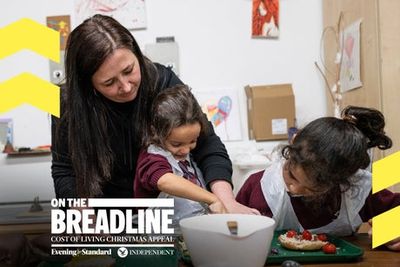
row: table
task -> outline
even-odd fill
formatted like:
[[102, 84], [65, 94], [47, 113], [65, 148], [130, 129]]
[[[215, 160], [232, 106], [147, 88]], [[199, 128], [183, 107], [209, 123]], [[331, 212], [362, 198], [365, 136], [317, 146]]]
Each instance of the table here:
[[[364, 253], [362, 257], [359, 261], [355, 262], [343, 263], [332, 263], [310, 264], [302, 264], [303, 266], [312, 267], [348, 267], [352, 266], [369, 267], [400, 267], [400, 252], [396, 252], [388, 250], [384, 247], [372, 250], [371, 245], [371, 240], [366, 233], [362, 233], [351, 237], [342, 238], [364, 249]], [[280, 266], [278, 265], [266, 265], [269, 266]]]
[[[352, 266], [359, 267], [400, 267], [400, 252], [396, 252], [388, 250], [384, 247], [372, 250], [371, 247], [371, 240], [366, 233], [362, 233], [351, 237], [342, 238], [347, 241], [352, 243], [364, 249], [364, 253], [362, 257], [356, 262], [341, 263], [327, 263], [313, 264], [303, 263], [302, 266], [311, 267], [348, 267]], [[191, 265], [185, 265], [182, 261], [178, 267], [186, 267]], [[269, 265], [265, 265], [269, 267], [276, 266], [281, 266], [279, 265]]]

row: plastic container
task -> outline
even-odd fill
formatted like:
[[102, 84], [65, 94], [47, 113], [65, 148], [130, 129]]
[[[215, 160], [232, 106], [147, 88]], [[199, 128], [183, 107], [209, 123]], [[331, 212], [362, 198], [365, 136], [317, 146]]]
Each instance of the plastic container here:
[[[190, 254], [191, 260], [194, 266], [203, 267], [261, 267], [265, 264], [270, 247], [274, 232], [275, 221], [269, 217], [253, 215], [237, 214], [213, 214], [187, 218], [180, 221], [181, 228], [185, 242]], [[230, 231], [228, 227], [228, 222], [237, 222], [237, 233]]]

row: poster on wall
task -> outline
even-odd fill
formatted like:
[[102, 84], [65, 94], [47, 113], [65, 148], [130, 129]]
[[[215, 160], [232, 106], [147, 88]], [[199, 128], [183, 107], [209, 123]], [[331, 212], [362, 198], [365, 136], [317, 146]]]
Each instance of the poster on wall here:
[[360, 75], [360, 33], [361, 19], [351, 24], [345, 28], [342, 34], [341, 42], [342, 52], [342, 59], [340, 71], [340, 76], [341, 92], [344, 92], [358, 88], [362, 86]]
[[116, 19], [123, 25], [130, 30], [141, 29], [146, 28], [147, 24], [146, 20], [145, 1], [143, 0], [75, 0], [75, 25], [79, 24], [89, 17], [90, 17], [96, 14], [101, 14], [110, 16]]
[[214, 91], [207, 91], [193, 92], [203, 111], [207, 116], [209, 121], [212, 123], [216, 134], [224, 141], [229, 141], [242, 140], [239, 105], [238, 96], [236, 91], [228, 90], [216, 90]]
[[71, 29], [70, 18], [69, 14], [64, 16], [50, 16], [46, 17], [46, 19], [47, 27], [51, 28], [59, 32], [60, 34], [60, 50], [65, 50], [66, 44], [67, 39]]
[[279, 38], [279, 0], [252, 0], [252, 38]]

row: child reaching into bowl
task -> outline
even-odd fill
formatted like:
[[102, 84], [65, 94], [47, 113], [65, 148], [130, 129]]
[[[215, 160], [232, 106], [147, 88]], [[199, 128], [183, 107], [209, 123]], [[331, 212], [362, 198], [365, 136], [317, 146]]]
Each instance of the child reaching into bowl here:
[[[342, 119], [327, 117], [316, 119], [300, 130], [294, 138], [293, 142], [282, 149], [282, 157], [265, 170], [251, 175], [237, 195], [236, 199], [240, 203], [259, 210], [261, 214], [275, 219], [278, 230], [283, 229], [308, 230], [314, 233], [326, 233], [339, 236], [345, 236], [356, 232], [362, 223], [387, 210], [400, 205], [400, 193], [393, 193], [388, 190], [383, 190], [375, 194], [371, 193], [371, 173], [365, 170], [370, 164], [368, 149], [375, 147], [383, 150], [391, 147], [392, 141], [384, 132], [385, 123], [383, 114], [377, 110], [368, 108], [350, 106], [342, 111]], [[400, 241], [396, 240], [387, 246], [391, 249], [400, 251]]]
[[179, 219], [207, 213], [208, 209], [213, 213], [225, 213], [225, 207], [215, 195], [207, 190], [200, 170], [194, 161], [190, 153], [196, 146], [199, 134], [208, 130], [208, 122], [197, 101], [187, 86], [178, 85], [159, 93], [153, 101], [151, 125], [149, 131], [146, 148], [141, 151], [137, 162], [136, 177], [134, 184], [134, 198], [161, 198], [174, 197], [175, 209], [173, 224], [178, 225]]

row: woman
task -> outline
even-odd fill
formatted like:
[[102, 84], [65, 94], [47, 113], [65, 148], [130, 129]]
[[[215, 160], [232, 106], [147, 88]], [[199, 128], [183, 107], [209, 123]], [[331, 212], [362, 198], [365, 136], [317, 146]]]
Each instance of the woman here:
[[[183, 84], [171, 70], [159, 64], [150, 62], [143, 54], [131, 33], [110, 16], [96, 15], [85, 21], [71, 32], [67, 44], [65, 61], [66, 83], [63, 90], [61, 118], [53, 120], [52, 135], [52, 173], [57, 198], [76, 197], [108, 197], [129, 198], [133, 196], [133, 183], [137, 159], [151, 116], [150, 108], [155, 95], [166, 88], [179, 84]], [[207, 186], [223, 203], [229, 212], [244, 213], [259, 213], [236, 202], [232, 192], [230, 179], [232, 172], [231, 162], [224, 146], [212, 129], [207, 135], [203, 134], [199, 138], [197, 147], [193, 152], [194, 157], [203, 173]]]

